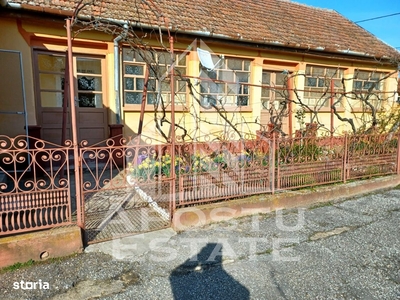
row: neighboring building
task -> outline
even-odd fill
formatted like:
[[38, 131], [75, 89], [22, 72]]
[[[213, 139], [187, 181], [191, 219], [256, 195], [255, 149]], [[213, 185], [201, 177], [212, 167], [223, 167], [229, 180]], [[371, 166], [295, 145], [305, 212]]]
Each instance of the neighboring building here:
[[[327, 78], [333, 78], [332, 90], [341, 92], [343, 81], [347, 90], [363, 92], [388, 74], [394, 73], [374, 87], [381, 91], [389, 104], [394, 102], [397, 88], [397, 60], [399, 53], [362, 28], [332, 10], [316, 8], [284, 0], [244, 1], [235, 0], [225, 1], [121, 1], [82, 1], [89, 4], [79, 11], [78, 17], [86, 21], [90, 17], [116, 22], [121, 25], [126, 21], [137, 30], [144, 43], [160, 48], [153, 61], [168, 63], [168, 54], [162, 50], [158, 27], [164, 32], [162, 43], [168, 47], [167, 28], [175, 39], [176, 72], [187, 76], [176, 81], [176, 120], [193, 135], [202, 136], [214, 131], [223, 134], [224, 126], [226, 122], [210, 105], [223, 105], [228, 114], [227, 118], [244, 132], [256, 133], [270, 122], [270, 105], [278, 106], [288, 85], [298, 90], [297, 95], [290, 91], [291, 99], [299, 98], [310, 107], [319, 106], [320, 120], [329, 130], [331, 119], [330, 103], [325, 98], [321, 100], [321, 93], [327, 90]], [[7, 112], [21, 111], [23, 102], [21, 91], [24, 86], [27, 124], [21, 115], [0, 114], [0, 134], [13, 136], [24, 133], [24, 125], [40, 125], [42, 138], [60, 144], [63, 96], [67, 44], [65, 18], [71, 17], [79, 1], [37, 0], [1, 0], [0, 15], [0, 67], [6, 78], [1, 86], [0, 111]], [[79, 137], [93, 143], [109, 137], [108, 125], [116, 123], [121, 118], [126, 135], [137, 134], [146, 67], [143, 59], [123, 42], [119, 43], [117, 61], [114, 56], [115, 35], [93, 30], [81, 32], [73, 41], [75, 90], [77, 105], [77, 121]], [[150, 79], [144, 118], [144, 134], [161, 138], [155, 127], [153, 110], [157, 95], [151, 88], [161, 92], [169, 113], [171, 97], [167, 80], [159, 86], [150, 75]], [[336, 109], [342, 117], [351, 117], [365, 109], [348, 99], [340, 99]], [[208, 49], [217, 64], [214, 70], [199, 67], [199, 58], [196, 47]], [[301, 126], [294, 116], [297, 108], [293, 105], [289, 118], [284, 118], [283, 131], [292, 133]], [[201, 105], [194, 101], [185, 82], [189, 77], [199, 95]], [[338, 131], [350, 129], [336, 118], [332, 126]], [[14, 53], [21, 53], [23, 76], [19, 77], [20, 65]], [[289, 82], [285, 83], [286, 74], [295, 75]], [[205, 121], [200, 125], [199, 118]]]

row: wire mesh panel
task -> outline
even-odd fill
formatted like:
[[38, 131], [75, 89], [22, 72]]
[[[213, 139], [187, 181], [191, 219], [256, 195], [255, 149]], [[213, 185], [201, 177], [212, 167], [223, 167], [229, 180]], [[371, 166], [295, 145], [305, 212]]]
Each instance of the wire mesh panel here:
[[144, 141], [139, 138], [133, 139], [122, 139], [117, 144], [111, 139], [95, 145], [88, 146], [83, 143], [80, 150], [81, 164], [81, 186], [84, 199], [83, 206], [85, 225], [85, 237], [86, 243], [93, 243], [117, 238], [122, 236], [165, 228], [170, 225], [171, 213], [171, 191], [170, 169], [162, 165], [162, 160], [166, 160], [165, 154], [170, 150], [170, 145], [153, 145], [151, 140]]

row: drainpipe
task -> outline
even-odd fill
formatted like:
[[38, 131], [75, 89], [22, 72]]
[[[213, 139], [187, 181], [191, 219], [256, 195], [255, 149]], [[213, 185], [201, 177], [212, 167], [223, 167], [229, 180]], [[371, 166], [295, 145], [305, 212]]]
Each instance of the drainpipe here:
[[120, 74], [119, 53], [119, 43], [122, 39], [126, 37], [126, 32], [128, 28], [128, 24], [124, 24], [123, 26], [124, 28], [124, 32], [123, 32], [113, 40], [114, 42], [114, 79], [115, 93], [116, 115], [116, 123], [119, 124], [121, 123], [121, 112], [120, 91]]

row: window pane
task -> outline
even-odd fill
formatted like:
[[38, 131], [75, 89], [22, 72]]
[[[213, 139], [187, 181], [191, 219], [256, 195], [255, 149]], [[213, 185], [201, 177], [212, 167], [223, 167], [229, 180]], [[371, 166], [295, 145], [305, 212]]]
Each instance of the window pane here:
[[341, 80], [336, 79], [332, 81], [334, 81], [334, 87], [337, 88], [343, 88], [343, 86]]
[[263, 72], [262, 75], [262, 84], [265, 84], [270, 85], [270, 83], [271, 73], [269, 72]]
[[373, 73], [370, 78], [371, 81], [379, 81], [379, 80], [382, 76], [382, 74], [378, 73]]
[[133, 61], [134, 59], [134, 53], [132, 49], [128, 48], [123, 48], [123, 60], [126, 61]]
[[238, 81], [241, 82], [245, 82], [247, 83], [249, 78], [249, 74], [248, 73], [240, 72], [236, 72], [236, 76]]
[[134, 90], [134, 78], [125, 78], [125, 89], [130, 90]]
[[210, 91], [210, 93], [218, 93], [219, 91], [218, 84], [214, 83], [210, 83], [209, 85]]
[[171, 58], [170, 53], [166, 53], [158, 52], [158, 61], [160, 64], [164, 64], [165, 66], [165, 64], [170, 65], [171, 63]]
[[89, 78], [85, 76], [78, 76], [78, 90], [85, 90], [96, 91], [100, 91], [102, 90], [101, 83], [101, 78], [99, 77]]
[[237, 105], [240, 106], [247, 106], [248, 104], [248, 96], [238, 96], [238, 100]]
[[236, 59], [228, 59], [228, 69], [233, 70], [242, 70], [242, 60]]
[[147, 103], [150, 104], [154, 104], [156, 103], [157, 95], [156, 93], [148, 93], [147, 96]]
[[344, 72], [344, 70], [342, 69], [327, 69], [327, 73], [326, 75], [332, 78], [341, 78], [339, 79], [343, 78]]
[[97, 74], [101, 74], [101, 60], [97, 59], [83, 58], [77, 58], [77, 72], [80, 73], [86, 73]]
[[85, 93], [78, 93], [79, 105], [79, 107], [96, 107], [95, 98], [95, 94]]
[[363, 82], [361, 81], [354, 81], [353, 83], [353, 87], [358, 90], [361, 90], [363, 85]]
[[177, 85], [177, 91], [180, 92], [185, 92], [186, 90], [186, 81], [177, 81], [176, 87]]
[[226, 84], [222, 83], [217, 83], [217, 85], [218, 93], [222, 94], [225, 93], [225, 88]]
[[157, 70], [156, 66], [150, 66], [149, 69], [149, 77], [156, 78], [158, 73], [157, 74]]
[[42, 71], [65, 72], [65, 58], [64, 56], [60, 56], [43, 54], [39, 54], [38, 57], [38, 62], [39, 70]]
[[39, 75], [40, 85], [40, 89], [63, 90], [64, 88], [64, 76], [60, 74], [43, 74], [43, 73]]
[[185, 105], [186, 103], [186, 94], [178, 94], [176, 95], [175, 96], [175, 103], [179, 105]]
[[61, 92], [42, 92], [40, 93], [41, 97], [41, 106], [44, 107], [62, 107], [63, 101], [63, 93]]
[[141, 50], [136, 50], [135, 53], [135, 61], [138, 62], [146, 62], [150, 63], [155, 61], [155, 57], [153, 52]]
[[186, 54], [180, 54], [182, 55], [178, 55], [178, 65], [182, 66], [186, 66]]
[[151, 91], [156, 91], [156, 80], [154, 79], [149, 79], [148, 84], [148, 90]]
[[276, 80], [275, 84], [278, 85], [282, 86], [283, 84], [284, 86], [286, 79], [287, 81], [286, 75], [282, 73], [276, 73]]
[[250, 61], [246, 60], [244, 60], [244, 69], [242, 70], [246, 71], [250, 71]]
[[315, 87], [316, 87], [317, 83], [317, 78], [307, 77], [306, 80], [306, 86]]
[[143, 90], [144, 86], [144, 78], [136, 78], [136, 90]]
[[142, 93], [138, 92], [126, 92], [125, 95], [125, 103], [128, 104], [141, 104], [142, 98]]
[[169, 66], [168, 68], [164, 66], [160, 66], [159, 69], [158, 73], [160, 78], [166, 76], [167, 76], [167, 75], [169, 72]]
[[366, 82], [364, 82], [364, 86], [363, 88], [367, 90], [373, 87], [374, 89], [378, 89], [378, 84], [376, 82], [368, 81]]
[[144, 75], [144, 66], [140, 65], [125, 65], [125, 74], [136, 75]]
[[200, 86], [200, 93], [208, 93], [209, 91], [209, 83], [207, 82], [202, 82]]
[[229, 71], [221, 71], [223, 70], [219, 71], [219, 78], [217, 78], [221, 80], [233, 82], [234, 80], [233, 72], [228, 70]]
[[316, 99], [320, 99], [322, 95], [322, 93], [318, 92], [310, 92], [310, 98]]
[[270, 89], [264, 88], [262, 88], [262, 92], [261, 97], [270, 97]]
[[356, 79], [368, 80], [369, 76], [369, 72], [360, 71], [356, 71], [356, 75], [355, 73]]
[[217, 79], [217, 75], [216, 71], [209, 71], [208, 70], [207, 75], [210, 79]]
[[317, 67], [313, 67], [313, 72], [311, 73], [315, 76], [324, 76], [325, 74], [324, 75], [325, 68]]
[[169, 82], [167, 82], [163, 81], [161, 84], [161, 91], [165, 92], [165, 91], [169, 92], [170, 90], [170, 86]]
[[174, 71], [177, 75], [186, 75], [186, 68], [184, 67], [176, 67], [175, 66]]
[[234, 95], [238, 94], [238, 93], [240, 86], [237, 84], [228, 84], [228, 95]]
[[318, 87], [326, 87], [325, 84], [325, 80], [321, 78], [319, 79], [318, 80]]

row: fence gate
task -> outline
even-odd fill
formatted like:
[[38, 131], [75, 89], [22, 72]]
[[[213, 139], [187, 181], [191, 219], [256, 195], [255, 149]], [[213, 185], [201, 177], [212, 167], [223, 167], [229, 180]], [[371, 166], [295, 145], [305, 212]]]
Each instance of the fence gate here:
[[152, 155], [155, 150], [150, 146], [139, 145], [136, 141], [131, 140], [127, 143], [123, 138], [118, 142], [119, 146], [112, 139], [89, 147], [80, 147], [80, 153], [81, 193], [83, 200], [85, 242], [89, 244], [113, 239], [128, 235], [156, 230], [170, 226], [171, 194], [172, 180], [160, 176], [150, 176], [139, 178], [134, 176], [135, 165], [138, 159]]

